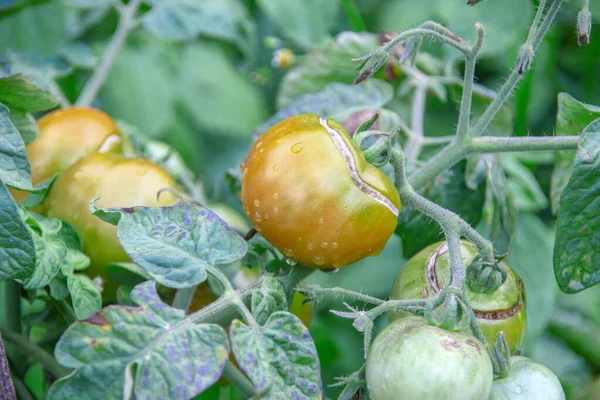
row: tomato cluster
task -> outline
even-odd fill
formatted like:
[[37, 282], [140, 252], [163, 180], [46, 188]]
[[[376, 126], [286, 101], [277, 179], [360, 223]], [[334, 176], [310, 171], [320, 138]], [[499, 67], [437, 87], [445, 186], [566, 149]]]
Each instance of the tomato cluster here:
[[[84, 253], [90, 258], [90, 266], [83, 271], [91, 277], [101, 276], [104, 283], [104, 300], [114, 300], [117, 283], [108, 278], [105, 267], [110, 263], [130, 261], [118, 239], [116, 227], [89, 213], [89, 202], [98, 196], [97, 207], [122, 207], [141, 206], [156, 207], [174, 205], [178, 200], [171, 192], [163, 192], [158, 196], [160, 189], [169, 188], [179, 190], [178, 182], [167, 170], [155, 163], [143, 158], [126, 156], [123, 149], [127, 147], [126, 139], [120, 133], [116, 123], [112, 118], [100, 110], [84, 107], [72, 107], [48, 113], [38, 121], [39, 137], [26, 147], [32, 171], [32, 181], [34, 185], [53, 176], [59, 174], [43, 204], [34, 210], [49, 216], [63, 220], [73, 227], [82, 240]], [[232, 221], [235, 227], [243, 229], [245, 224], [239, 215], [223, 205], [216, 205], [215, 212]], [[27, 193], [12, 191], [16, 201], [22, 201]]]

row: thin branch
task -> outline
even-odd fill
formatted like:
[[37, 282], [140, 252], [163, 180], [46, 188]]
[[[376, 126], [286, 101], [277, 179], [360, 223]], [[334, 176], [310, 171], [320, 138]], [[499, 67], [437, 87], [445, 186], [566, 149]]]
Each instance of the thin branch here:
[[412, 127], [410, 131], [412, 134], [407, 143], [405, 151], [407, 158], [414, 159], [418, 158], [420, 152], [422, 147], [422, 141], [424, 134], [424, 120], [426, 105], [426, 101], [427, 85], [424, 83], [420, 83], [415, 89], [412, 104], [412, 110], [411, 123]]
[[254, 397], [256, 394], [254, 387], [252, 383], [232, 362], [228, 360], [225, 365], [223, 372], [223, 376], [235, 387], [241, 392], [244, 397], [249, 399]]
[[535, 137], [496, 137], [486, 136], [472, 139], [471, 148], [473, 152], [482, 153], [525, 151], [557, 151], [562, 150], [577, 149], [580, 137], [576, 136]]
[[178, 289], [175, 295], [172, 305], [175, 308], [183, 310], [187, 312], [189, 308], [198, 285], [193, 285], [195, 286], [179, 289]]
[[115, 61], [127, 38], [136, 25], [136, 16], [142, 0], [132, 0], [121, 10], [118, 26], [106, 49], [98, 66], [82, 91], [76, 103], [77, 106], [90, 106], [96, 97], [101, 87], [108, 75]]

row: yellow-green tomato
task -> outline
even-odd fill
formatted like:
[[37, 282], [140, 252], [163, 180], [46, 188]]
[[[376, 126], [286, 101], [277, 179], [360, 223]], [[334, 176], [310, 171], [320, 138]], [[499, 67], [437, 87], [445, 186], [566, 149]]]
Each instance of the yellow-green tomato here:
[[370, 348], [366, 364], [366, 377], [368, 390], [373, 400], [394, 400], [398, 399], [425, 400], [486, 400], [490, 392], [493, 379], [493, 371], [491, 361], [483, 344], [473, 337], [465, 334], [447, 331], [427, 324], [423, 318], [411, 316], [390, 323], [375, 339]]
[[304, 265], [323, 269], [340, 268], [364, 258], [379, 254], [394, 231], [401, 206], [398, 194], [393, 184], [387, 176], [367, 162], [342, 125], [331, 119], [324, 119], [312, 113], [293, 117], [276, 124], [257, 140], [242, 165], [242, 181], [241, 200], [245, 211], [256, 230], [288, 257]]
[[[46, 215], [66, 221], [75, 229], [82, 239], [84, 251], [91, 260], [91, 266], [85, 270], [92, 277], [99, 275], [106, 280], [105, 269], [106, 264], [114, 262], [125, 262], [130, 260], [118, 240], [116, 227], [89, 213], [89, 202], [100, 195], [96, 205], [101, 208], [143, 206], [154, 207], [174, 205], [178, 199], [169, 192], [163, 192], [157, 200], [157, 193], [164, 188], [178, 189], [175, 180], [159, 166], [145, 159], [132, 159], [109, 153], [95, 153], [82, 158], [61, 173], [52, 188], [45, 203]], [[115, 289], [109, 282], [109, 292]]]
[[565, 394], [560, 382], [554, 373], [548, 368], [525, 357], [519, 356], [511, 357], [511, 365], [510, 370], [507, 376], [503, 378], [495, 380], [493, 384], [489, 400], [565, 400]]
[[[507, 278], [503, 285], [492, 293], [480, 293], [472, 291], [467, 284], [467, 295], [481, 329], [488, 342], [494, 344], [499, 333], [503, 331], [512, 354], [516, 353], [523, 342], [526, 331], [526, 324], [525, 289], [519, 276], [505, 262], [500, 262], [499, 266], [507, 272]], [[430, 245], [414, 256], [404, 265], [397, 276], [390, 293], [390, 299], [408, 299], [427, 298], [437, 293], [449, 283], [450, 275], [450, 266], [447, 242], [440, 242]], [[476, 246], [469, 242], [461, 241], [461, 253], [465, 267], [469, 265], [478, 252]], [[411, 314], [401, 312], [389, 312], [389, 319], [394, 320]]]
[[[115, 121], [107, 114], [97, 109], [86, 107], [71, 107], [50, 112], [38, 120], [39, 135], [33, 142], [27, 145], [26, 149], [31, 167], [31, 179], [34, 186], [43, 181], [62, 171], [80, 158], [90, 153], [96, 152], [105, 144], [111, 151], [120, 150], [121, 137]], [[21, 202], [26, 196], [26, 192], [14, 191], [15, 200]], [[106, 141], [111, 136], [110, 142]]]

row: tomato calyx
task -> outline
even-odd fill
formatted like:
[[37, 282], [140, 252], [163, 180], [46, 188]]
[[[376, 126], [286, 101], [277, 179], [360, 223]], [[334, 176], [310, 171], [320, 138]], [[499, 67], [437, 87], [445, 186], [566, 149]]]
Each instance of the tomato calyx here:
[[432, 298], [427, 304], [424, 315], [429, 325], [436, 326], [442, 329], [455, 332], [462, 332], [468, 329], [470, 325], [471, 319], [470, 313], [468, 307], [465, 303], [459, 290], [452, 287], [449, 287], [440, 293], [438, 298]]
[[[469, 286], [474, 292], [485, 293], [489, 294], [495, 292], [506, 280], [507, 272], [498, 263], [491, 267], [488, 262], [483, 261], [477, 265], [478, 256], [472, 261], [476, 263], [475, 268], [467, 271], [467, 277], [474, 276], [474, 279], [480, 279], [485, 283], [478, 282], [478, 287], [482, 287], [480, 291], [474, 290], [470, 281], [468, 281]], [[517, 296], [514, 303], [510, 307], [502, 309], [486, 310], [480, 310], [473, 307], [473, 312], [477, 319], [494, 320], [499, 320], [511, 318], [517, 314], [523, 306], [521, 298], [524, 298], [524, 288], [521, 280], [517, 275], [516, 280], [516, 284], [521, 296]], [[426, 263], [426, 279], [431, 289], [434, 294], [440, 293], [441, 289], [437, 269], [437, 259], [448, 251], [448, 245], [446, 242], [432, 253]], [[490, 287], [483, 288], [488, 281], [492, 281]], [[488, 270], [484, 274], [477, 269]], [[495, 285], [499, 285], [492, 290], [489, 290]], [[498, 274], [494, 270], [502, 270]]]
[[502, 268], [495, 262], [490, 262], [482, 257], [479, 253], [473, 260], [467, 269], [467, 283], [473, 292], [490, 294], [494, 292], [503, 285], [507, 278], [507, 274], [506, 270]]
[[329, 134], [335, 145], [346, 163], [352, 180], [356, 187], [365, 194], [385, 207], [397, 217], [400, 211], [396, 204], [386, 196], [363, 180], [358, 171], [358, 167], [354, 155], [340, 133], [335, 129], [331, 127], [326, 119], [319, 118], [320, 125], [324, 127]]

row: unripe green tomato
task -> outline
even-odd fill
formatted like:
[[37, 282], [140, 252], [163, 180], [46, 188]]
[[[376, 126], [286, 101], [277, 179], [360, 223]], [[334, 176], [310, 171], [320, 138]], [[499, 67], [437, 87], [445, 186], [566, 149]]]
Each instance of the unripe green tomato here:
[[393, 184], [387, 176], [367, 162], [344, 128], [337, 122], [331, 119], [322, 119], [312, 113], [289, 118], [275, 125], [259, 138], [242, 164], [242, 180], [241, 199], [244, 209], [256, 230], [288, 257], [304, 265], [323, 269], [340, 268], [364, 258], [379, 254], [394, 231], [401, 206], [398, 194]]
[[[108, 115], [100, 110], [88, 107], [71, 107], [50, 112], [37, 121], [39, 133], [38, 137], [26, 147], [31, 170], [31, 179], [34, 186], [60, 172], [85, 155], [96, 152], [105, 144], [112, 151], [120, 152], [121, 136], [115, 121]], [[26, 197], [28, 193], [14, 190], [13, 195], [16, 201], [21, 202]], [[106, 141], [111, 136], [110, 143]]]
[[411, 316], [390, 323], [375, 339], [370, 349], [366, 365], [366, 377], [368, 389], [373, 400], [392, 400], [399, 399], [422, 400], [482, 400], [487, 399], [491, 389], [493, 378], [493, 371], [491, 361], [483, 344], [473, 337], [465, 334], [447, 331], [427, 324], [423, 318]]
[[[473, 292], [467, 285], [467, 297], [477, 318], [478, 323], [487, 341], [493, 345], [499, 333], [503, 331], [512, 355], [519, 350], [525, 336], [526, 328], [525, 290], [520, 277], [505, 263], [500, 261], [499, 266], [507, 271], [507, 280], [494, 292], [489, 294]], [[410, 299], [427, 298], [437, 293], [449, 283], [450, 277], [450, 267], [447, 242], [440, 242], [430, 245], [414, 256], [404, 265], [397, 276], [390, 293], [390, 299]], [[461, 241], [461, 253], [465, 267], [469, 265], [478, 252], [476, 246], [466, 241]], [[388, 316], [391, 321], [411, 314], [403, 312], [390, 312]]]
[[143, 206], [156, 207], [173, 205], [179, 200], [170, 192], [163, 192], [157, 200], [157, 193], [164, 188], [177, 189], [177, 184], [173, 178], [159, 166], [145, 159], [132, 159], [109, 153], [97, 153], [83, 157], [60, 174], [53, 186], [44, 204], [46, 215], [66, 221], [75, 229], [82, 239], [84, 252], [90, 258], [91, 264], [84, 272], [92, 277], [99, 275], [105, 280], [105, 298], [113, 298], [117, 285], [106, 279], [105, 266], [109, 263], [131, 261], [118, 240], [116, 227], [91, 214], [89, 210], [89, 202], [100, 195], [100, 199], [95, 203], [98, 208]]
[[553, 372], [543, 365], [535, 362], [526, 357], [516, 356], [511, 358], [511, 367], [508, 375], [504, 378], [498, 379], [493, 382], [492, 389], [489, 400], [564, 400], [565, 395], [559, 380]]

